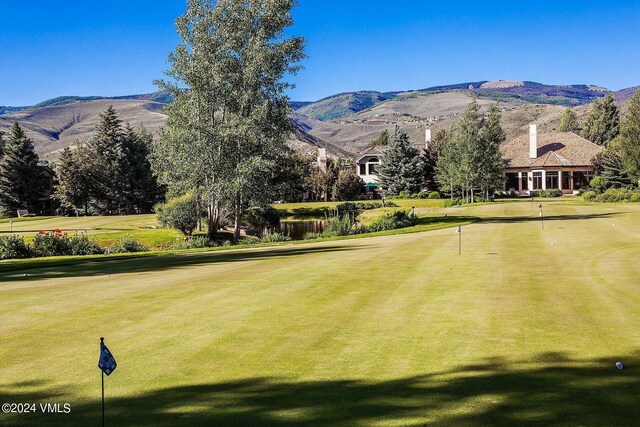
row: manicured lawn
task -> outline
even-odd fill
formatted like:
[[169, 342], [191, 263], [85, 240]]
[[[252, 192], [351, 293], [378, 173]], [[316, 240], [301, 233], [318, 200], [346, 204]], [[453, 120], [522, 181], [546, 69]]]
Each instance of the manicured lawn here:
[[71, 217], [40, 217], [24, 218], [28, 221], [19, 221], [23, 219], [14, 219], [13, 227], [6, 221], [0, 223], [0, 235], [9, 233], [12, 229], [14, 233], [25, 236], [28, 241], [40, 231], [50, 231], [57, 228], [69, 234], [87, 234], [103, 247], [107, 247], [123, 236], [130, 235], [153, 250], [169, 249], [177, 238], [183, 237], [179, 231], [159, 228], [155, 215], [131, 215], [129, 216], [107, 216]]
[[[118, 361], [118, 368], [106, 381], [108, 425], [452, 425], [633, 425], [640, 416], [640, 309], [640, 205], [579, 204], [544, 200], [545, 224], [542, 230], [537, 204], [507, 202], [437, 210], [432, 215], [479, 217], [483, 220], [463, 227], [463, 254], [458, 257], [458, 235], [450, 228], [420, 233], [195, 254], [178, 254], [110, 261], [107, 272], [105, 262], [14, 271], [0, 275], [0, 402], [71, 403], [71, 414], [0, 414], [0, 421], [31, 424], [95, 425], [100, 423], [100, 377], [97, 365], [99, 337], [103, 335]], [[620, 359], [627, 368], [619, 372], [613, 364]]]

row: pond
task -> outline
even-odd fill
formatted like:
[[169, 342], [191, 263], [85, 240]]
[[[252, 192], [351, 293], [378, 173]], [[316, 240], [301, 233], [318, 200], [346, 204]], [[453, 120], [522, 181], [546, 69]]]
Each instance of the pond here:
[[302, 240], [305, 234], [311, 232], [316, 233], [320, 233], [324, 231], [326, 226], [326, 220], [307, 220], [303, 221], [281, 221], [279, 230], [281, 234], [287, 235], [294, 240]]

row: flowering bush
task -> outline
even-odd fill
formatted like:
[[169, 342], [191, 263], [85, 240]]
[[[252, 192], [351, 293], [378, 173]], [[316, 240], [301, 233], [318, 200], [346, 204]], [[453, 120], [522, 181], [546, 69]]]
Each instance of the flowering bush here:
[[78, 235], [70, 236], [66, 233], [57, 228], [50, 231], [39, 231], [34, 238], [32, 245], [32, 255], [36, 257], [58, 256], [71, 255], [90, 255], [102, 253], [102, 248], [92, 241], [85, 235]]
[[39, 231], [37, 235], [34, 238], [32, 245], [34, 256], [39, 257], [72, 255], [71, 243], [67, 233], [62, 233], [59, 229], [55, 229], [50, 232], [46, 231]]

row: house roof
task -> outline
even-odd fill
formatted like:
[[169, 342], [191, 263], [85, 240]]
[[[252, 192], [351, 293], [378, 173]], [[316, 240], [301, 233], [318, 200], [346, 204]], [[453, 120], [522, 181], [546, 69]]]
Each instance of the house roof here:
[[[357, 154], [357, 160], [361, 159], [366, 156], [374, 155], [378, 156], [382, 155], [386, 151], [387, 147], [386, 145], [378, 145], [370, 144], [361, 149]], [[421, 155], [425, 148], [425, 144], [412, 144], [415, 149], [416, 149]]]
[[537, 159], [529, 159], [529, 134], [523, 134], [503, 143], [500, 148], [506, 167], [541, 167], [564, 166], [592, 166], [591, 159], [603, 148], [571, 132], [547, 132], [537, 134]]

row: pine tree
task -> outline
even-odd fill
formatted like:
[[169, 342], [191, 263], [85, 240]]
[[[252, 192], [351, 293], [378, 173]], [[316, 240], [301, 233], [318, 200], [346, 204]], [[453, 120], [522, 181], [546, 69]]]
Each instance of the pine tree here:
[[95, 172], [95, 179], [93, 191], [93, 202], [98, 213], [105, 214], [123, 213], [130, 210], [130, 204], [128, 195], [129, 187], [127, 160], [123, 129], [114, 108], [111, 106], [99, 115], [99, 122], [93, 135], [89, 147], [92, 157], [91, 162]]
[[151, 164], [149, 158], [149, 151], [153, 141], [153, 137], [142, 124], [134, 131], [128, 122], [124, 127], [123, 146], [126, 158], [126, 168], [128, 181], [126, 190], [127, 206], [127, 210], [142, 213], [150, 212], [159, 200], [161, 192], [156, 178], [152, 171]]
[[378, 146], [384, 146], [388, 145], [390, 137], [388, 130], [384, 129], [377, 138], [372, 141], [371, 145]]
[[402, 192], [416, 193], [422, 189], [422, 178], [423, 170], [418, 150], [412, 146], [407, 134], [403, 132], [396, 126], [393, 137], [390, 139], [388, 147], [381, 159], [381, 163], [378, 169], [378, 186], [384, 196], [388, 197], [400, 194]]
[[333, 188], [333, 200], [342, 201], [354, 200], [360, 193], [361, 189], [364, 184], [363, 180], [354, 172], [353, 168], [347, 168], [339, 171], [338, 175]]
[[578, 117], [574, 110], [568, 107], [564, 112], [560, 118], [559, 126], [558, 127], [558, 131], [563, 132], [569, 132], [578, 133], [580, 130], [580, 126]]
[[446, 137], [446, 131], [443, 129], [437, 132], [436, 132], [432, 139], [428, 144], [421, 156], [421, 160], [423, 171], [424, 188], [428, 191], [436, 191], [438, 188], [436, 177], [436, 168], [437, 162], [442, 145]]
[[42, 197], [43, 189], [43, 180], [42, 173], [38, 166], [38, 158], [31, 140], [26, 135], [19, 124], [15, 122], [12, 127], [6, 144], [4, 148], [4, 154], [0, 162], [0, 206], [6, 211], [13, 213], [19, 209], [26, 209], [33, 212], [37, 210], [37, 202]]
[[620, 118], [619, 111], [614, 102], [614, 98], [612, 94], [607, 94], [602, 101], [596, 100], [585, 122], [583, 130], [583, 137], [599, 145], [603, 146], [607, 144], [617, 136], [620, 130]]
[[80, 195], [82, 191], [80, 184], [78, 180], [80, 176], [78, 169], [78, 164], [70, 148], [66, 147], [61, 153], [55, 168], [58, 182], [54, 189], [53, 197], [60, 202], [60, 205], [64, 208], [72, 209], [77, 212], [83, 201]]
[[628, 111], [622, 124], [621, 131], [619, 149], [620, 147], [620, 154], [625, 170], [630, 177], [635, 186], [640, 186], [640, 90], [632, 98]]
[[617, 149], [611, 149], [606, 151], [605, 149], [602, 164], [602, 171], [601, 176], [606, 189], [612, 187], [617, 188], [626, 187], [630, 185], [631, 181], [626, 171], [621, 157]]
[[0, 160], [1, 160], [4, 154], [4, 146], [5, 144], [3, 136], [4, 136], [4, 132], [0, 131]]

